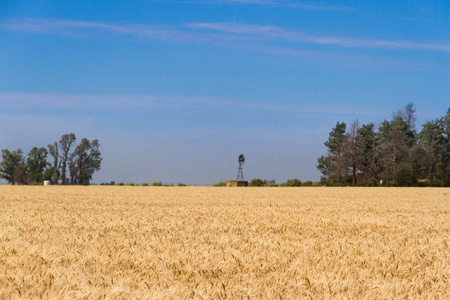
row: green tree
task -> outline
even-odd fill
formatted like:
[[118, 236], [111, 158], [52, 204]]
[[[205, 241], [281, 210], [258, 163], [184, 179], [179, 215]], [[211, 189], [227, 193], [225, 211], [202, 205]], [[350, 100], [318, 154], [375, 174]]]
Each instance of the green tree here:
[[415, 126], [416, 114], [415, 116], [416, 110], [413, 103], [411, 102], [409, 102], [405, 107], [403, 111], [404, 113], [403, 112], [404, 117], [403, 117], [406, 122], [410, 131], [415, 131]]
[[284, 183], [280, 184], [280, 186], [289, 187], [298, 187], [302, 186], [302, 182], [298, 179], [294, 178], [296, 179], [290, 179], [288, 180]]
[[359, 153], [360, 141], [358, 133], [360, 127], [357, 119], [351, 124], [349, 132], [346, 135], [343, 148], [344, 152], [343, 154], [346, 167], [351, 172], [352, 176], [352, 182], [353, 186], [356, 186], [357, 180], [357, 172], [360, 171], [360, 164]]
[[366, 125], [362, 125], [358, 130], [359, 149], [358, 153], [359, 169], [363, 172], [365, 181], [370, 181], [374, 182], [378, 180], [378, 174], [380, 169], [379, 165], [378, 144], [378, 139], [377, 134], [375, 131], [375, 125], [372, 123]]
[[446, 146], [445, 134], [445, 130], [442, 120], [435, 120], [433, 121], [429, 121], [424, 124], [422, 129], [419, 135], [419, 144], [424, 153], [422, 160], [423, 166], [425, 170], [426, 174], [432, 183], [436, 178], [436, 169], [437, 165], [441, 158], [442, 153]]
[[67, 168], [69, 161], [70, 155], [70, 151], [73, 145], [75, 144], [76, 138], [75, 134], [71, 133], [72, 134], [64, 134], [59, 142], [59, 144], [61, 151], [60, 160], [61, 158], [61, 166], [60, 164], [61, 172], [61, 176], [62, 184], [66, 184], [66, 174]]
[[48, 154], [48, 152], [45, 148], [41, 147], [41, 148], [34, 147], [29, 153], [27, 158], [28, 174], [28, 183], [42, 183], [44, 180], [44, 174], [48, 165], [49, 165], [46, 159]]
[[18, 184], [23, 185], [28, 183], [28, 170], [27, 165], [25, 159], [22, 159], [17, 167], [15, 168], [14, 173], [14, 180], [16, 184]]
[[47, 178], [45, 179], [50, 179], [52, 180], [54, 184], [58, 184], [60, 178], [60, 174], [59, 153], [59, 146], [58, 142], [54, 142], [53, 144], [48, 144], [48, 149], [49, 154], [53, 157], [53, 163], [51, 168], [50, 177], [52, 178]]
[[68, 166], [69, 170], [69, 174], [70, 178], [69, 177], [70, 184], [76, 184], [76, 179], [75, 179], [77, 175], [77, 166], [75, 160], [75, 155], [73, 152], [69, 157]]
[[257, 178], [255, 178], [250, 181], [249, 185], [255, 187], [260, 187], [265, 186], [265, 182], [261, 179]]
[[330, 156], [323, 156], [323, 155], [319, 158], [318, 159], [318, 163], [317, 168], [323, 175], [320, 181], [323, 185], [331, 180], [331, 160]]
[[345, 162], [344, 151], [344, 145], [346, 138], [346, 124], [338, 122], [335, 128], [330, 132], [328, 140], [324, 143], [327, 148], [327, 156], [323, 156], [318, 159], [318, 165], [317, 167], [322, 173], [327, 180], [342, 182], [347, 175], [348, 171], [347, 166]]
[[101, 156], [100, 147], [99, 141], [96, 139], [91, 142], [91, 145], [89, 155], [89, 162], [88, 175], [91, 181], [93, 175], [95, 172], [100, 170], [101, 168], [101, 164], [102, 160]]
[[380, 163], [381, 167], [380, 177], [387, 181], [391, 180], [393, 184], [398, 185], [399, 176], [405, 177], [403, 181], [408, 181], [412, 178], [416, 178], [419, 172], [419, 162], [417, 142], [417, 135], [415, 129], [415, 110], [413, 103], [408, 103], [403, 110], [399, 110], [393, 113], [393, 121], [383, 121], [379, 128]]
[[443, 122], [445, 130], [445, 133], [447, 141], [450, 141], [450, 108], [449, 108], [446, 115], [443, 118]]
[[18, 173], [23, 171], [24, 163], [23, 151], [20, 148], [15, 151], [10, 151], [6, 149], [2, 149], [2, 161], [0, 164], [0, 177], [6, 180], [13, 185], [17, 182]]
[[407, 139], [406, 143], [407, 149], [407, 158], [405, 162], [404, 167], [406, 169], [405, 174], [410, 173], [406, 176], [406, 180], [410, 181], [412, 185], [415, 183], [420, 173], [421, 166], [420, 165], [420, 150], [418, 144], [418, 135], [415, 126], [416, 114], [415, 116], [416, 110], [413, 103], [409, 102], [403, 109], [403, 118], [407, 125], [407, 129], [406, 133]]
[[446, 115], [441, 120], [444, 130], [444, 145], [440, 160], [436, 166], [436, 177], [443, 182], [444, 186], [450, 186], [450, 108], [449, 108]]
[[94, 172], [100, 170], [102, 161], [101, 154], [99, 150], [100, 145], [97, 139], [91, 142], [87, 139], [83, 138], [78, 146], [76, 147], [70, 160], [70, 169], [74, 168], [75, 179], [77, 184], [89, 184], [92, 179]]
[[379, 129], [380, 141], [381, 161], [383, 169], [383, 179], [386, 181], [392, 180], [395, 185], [396, 183], [399, 171], [404, 168], [404, 164], [408, 157], [408, 143], [410, 140], [410, 133], [408, 124], [400, 117], [398, 117], [391, 121], [384, 120]]

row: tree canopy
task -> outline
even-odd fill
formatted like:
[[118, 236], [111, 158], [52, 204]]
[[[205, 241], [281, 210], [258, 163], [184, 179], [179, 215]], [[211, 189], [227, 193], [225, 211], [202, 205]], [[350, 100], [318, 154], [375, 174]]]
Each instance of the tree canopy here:
[[[22, 149], [11, 151], [7, 149], [2, 149], [2, 160], [0, 163], [0, 177], [12, 184], [42, 184], [44, 180], [50, 180], [55, 184], [78, 184], [89, 185], [95, 172], [100, 170], [102, 161], [99, 140], [90, 141], [84, 137], [79, 145], [75, 145], [76, 139], [75, 134], [71, 133], [62, 135], [60, 141], [49, 144], [47, 148], [43, 147], [33, 147], [25, 158]], [[66, 175], [70, 173], [70, 178]]]
[[421, 132], [415, 130], [416, 110], [412, 103], [408, 103], [404, 109], [393, 113], [393, 120], [385, 120], [377, 126], [372, 123], [360, 125], [358, 121], [352, 122], [349, 132], [345, 123], [338, 123], [331, 131], [328, 139], [324, 144], [327, 148], [327, 154], [318, 158], [317, 168], [322, 174], [322, 182], [328, 184], [355, 185], [359, 183], [377, 185], [382, 183], [392, 185], [402, 186], [423, 185], [450, 186], [450, 108], [445, 116], [435, 120], [429, 121], [422, 125]]

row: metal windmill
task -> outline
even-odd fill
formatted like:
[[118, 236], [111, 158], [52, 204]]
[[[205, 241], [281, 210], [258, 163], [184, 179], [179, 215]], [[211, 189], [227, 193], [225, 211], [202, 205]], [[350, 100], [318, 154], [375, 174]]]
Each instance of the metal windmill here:
[[242, 154], [240, 154], [238, 159], [239, 163], [239, 165], [237, 177], [236, 181], [244, 181], [243, 171], [242, 170], [242, 166], [244, 165], [245, 161], [245, 156]]

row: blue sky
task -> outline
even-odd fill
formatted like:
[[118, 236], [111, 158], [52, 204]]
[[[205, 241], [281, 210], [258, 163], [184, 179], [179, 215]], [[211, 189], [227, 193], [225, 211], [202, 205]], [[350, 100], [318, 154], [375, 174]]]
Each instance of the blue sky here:
[[59, 139], [62, 134], [73, 132], [80, 138], [99, 139], [104, 160], [102, 170], [95, 175], [94, 182], [118, 181], [149, 182], [161, 180], [168, 183], [209, 184], [225, 179], [234, 179], [237, 172], [237, 158], [242, 152], [248, 158], [243, 172], [246, 178], [276, 179], [279, 183], [290, 178], [318, 181], [320, 173], [315, 169], [317, 158], [326, 151], [323, 144], [335, 122], [378, 122], [391, 118], [392, 112], [412, 101], [417, 108], [418, 125], [445, 114], [450, 105], [450, 5], [448, 1], [304, 1], [263, 0], [133, 1], [35, 1], [3, 0], [0, 4], [0, 148], [29, 150], [34, 146], [44, 146]]

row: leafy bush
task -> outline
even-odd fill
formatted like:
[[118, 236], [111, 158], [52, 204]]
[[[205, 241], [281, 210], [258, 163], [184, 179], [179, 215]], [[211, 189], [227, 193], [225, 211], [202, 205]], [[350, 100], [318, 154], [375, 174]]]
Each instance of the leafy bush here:
[[188, 185], [184, 184], [185, 183], [178, 183], [178, 186], [182, 187], [183, 185], [183, 187]]
[[326, 177], [325, 176], [321, 176], [320, 179], [320, 183], [319, 181], [320, 185], [322, 185], [329, 186], [330, 180]]
[[263, 180], [258, 178], [255, 178], [250, 181], [249, 185], [255, 187], [260, 187], [265, 186], [265, 184]]
[[142, 186], [149, 186], [149, 183], [142, 183]]
[[409, 169], [403, 168], [397, 174], [396, 186], [412, 186], [416, 184], [417, 182], [417, 180], [414, 175]]
[[378, 181], [374, 180], [371, 181], [363, 183], [357, 183], [356, 186], [363, 187], [376, 187], [380, 186], [380, 183]]
[[131, 183], [126, 184], [129, 186], [135, 186], [135, 184], [130, 182]]
[[387, 187], [393, 187], [394, 185], [392, 181], [390, 180], [391, 181], [385, 180], [384, 179], [382, 184], [380, 184], [380, 186]]
[[444, 187], [446, 186], [443, 180], [439, 180], [435, 179], [432, 184], [435, 187]]
[[303, 183], [303, 186], [313, 186], [313, 182], [311, 181], [307, 181]]
[[151, 186], [162, 186], [162, 182], [160, 181], [158, 182], [152, 182]]
[[287, 182], [280, 184], [280, 186], [291, 187], [298, 187], [302, 186], [302, 182], [298, 179], [291, 179], [287, 180]]
[[218, 187], [222, 187], [226, 186], [226, 182], [220, 181], [220, 182], [213, 185], [213, 186]]
[[123, 186], [125, 184], [122, 182], [120, 182], [115, 185], [119, 186]]

